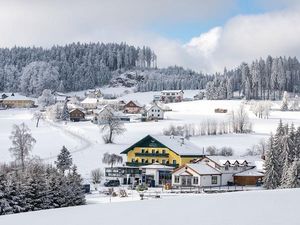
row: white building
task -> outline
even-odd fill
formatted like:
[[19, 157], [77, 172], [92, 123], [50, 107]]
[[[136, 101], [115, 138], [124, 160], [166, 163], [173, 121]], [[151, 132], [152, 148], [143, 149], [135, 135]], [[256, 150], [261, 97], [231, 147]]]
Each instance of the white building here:
[[96, 109], [98, 105], [98, 100], [99, 99], [95, 98], [88, 97], [86, 98], [82, 101], [81, 100], [81, 105], [83, 108], [88, 110], [89, 109]]
[[181, 102], [183, 100], [183, 96], [184, 92], [181, 90], [163, 90], [165, 91], [161, 91], [161, 101], [165, 103], [176, 102]]
[[222, 175], [220, 171], [216, 169], [204, 162], [198, 162], [200, 163], [192, 164], [188, 164], [184, 165], [173, 171], [172, 176], [172, 186], [190, 187], [193, 186], [197, 187], [201, 187], [220, 186], [221, 184], [221, 177]]
[[155, 102], [149, 105], [145, 106], [145, 113], [144, 111], [143, 115], [146, 119], [147, 120], [160, 120], [164, 119], [164, 112], [163, 108], [162, 108]]
[[201, 187], [214, 186], [220, 186], [233, 184], [244, 185], [255, 185], [262, 180], [264, 175], [263, 166], [263, 162], [260, 158], [256, 157], [250, 157], [242, 158], [219, 156], [207, 156], [202, 159], [196, 160], [191, 164], [187, 164], [182, 166], [175, 170], [172, 174], [172, 186], [197, 186]]
[[171, 173], [174, 169], [174, 167], [169, 166], [160, 164], [158, 163], [154, 163], [152, 164], [139, 167], [142, 171], [142, 182], [147, 184], [151, 186], [158, 186], [166, 184], [171, 183]]

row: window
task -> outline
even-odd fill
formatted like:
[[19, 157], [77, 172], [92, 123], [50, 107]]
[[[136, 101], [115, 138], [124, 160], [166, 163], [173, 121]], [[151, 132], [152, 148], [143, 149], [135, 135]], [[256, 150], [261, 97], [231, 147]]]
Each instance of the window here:
[[135, 159], [133, 157], [131, 161], [134, 162], [135, 162]]
[[155, 163], [155, 160], [153, 159], [151, 160], [152, 164]]
[[175, 165], [176, 164], [176, 160], [173, 160], [173, 164]]
[[213, 184], [217, 184], [218, 182], [218, 177], [216, 176], [212, 176], [211, 179], [211, 183]]
[[166, 164], [166, 160], [162, 160], [162, 164]]
[[232, 168], [235, 170], [239, 169], [238, 168], [238, 166], [236, 165]]
[[193, 177], [193, 184], [198, 184], [198, 177]]
[[141, 153], [144, 153], [145, 151], [145, 149], [141, 149]]
[[164, 148], [162, 151], [162, 154], [165, 154], [166, 152], [166, 150]]
[[174, 183], [179, 183], [179, 176], [175, 176], [174, 181]]
[[145, 160], [143, 159], [140, 160], [142, 161], [140, 162], [145, 163]]
[[155, 152], [154, 148], [153, 150], [152, 148], [152, 154], [156, 153]]
[[228, 171], [229, 170], [229, 166], [227, 164], [225, 167], [225, 171]]
[[160, 110], [157, 110], [157, 112], [160, 112]]

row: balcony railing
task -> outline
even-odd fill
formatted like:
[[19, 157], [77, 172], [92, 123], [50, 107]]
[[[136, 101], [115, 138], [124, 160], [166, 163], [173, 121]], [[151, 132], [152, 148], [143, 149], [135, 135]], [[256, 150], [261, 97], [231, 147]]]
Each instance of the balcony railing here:
[[[149, 163], [135, 162], [126, 162], [126, 165], [129, 166], [133, 166], [137, 167], [146, 165], [150, 165], [153, 163]], [[179, 167], [179, 164], [164, 164], [162, 165], [170, 166], [175, 168]]]
[[140, 153], [135, 153], [135, 156], [138, 157], [163, 157], [168, 158], [169, 156], [169, 154], [167, 153], [144, 153], [138, 152]]

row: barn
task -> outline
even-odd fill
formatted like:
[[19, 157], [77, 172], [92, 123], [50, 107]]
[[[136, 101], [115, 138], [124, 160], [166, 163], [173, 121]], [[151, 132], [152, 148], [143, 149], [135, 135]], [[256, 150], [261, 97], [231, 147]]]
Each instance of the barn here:
[[264, 174], [261, 172], [257, 171], [257, 169], [255, 168], [248, 170], [238, 173], [234, 175], [234, 183], [237, 185], [245, 186], [246, 185], [260, 185], [262, 182], [262, 178], [263, 180]]
[[85, 118], [85, 113], [81, 110], [77, 108], [70, 110], [69, 114], [70, 118], [71, 121], [76, 122], [81, 121], [79, 120], [84, 120]]

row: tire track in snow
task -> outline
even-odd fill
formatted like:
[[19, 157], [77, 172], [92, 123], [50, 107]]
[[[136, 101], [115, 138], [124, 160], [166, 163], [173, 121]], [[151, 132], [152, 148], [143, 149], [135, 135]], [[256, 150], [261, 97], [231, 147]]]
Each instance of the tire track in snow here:
[[[47, 123], [51, 126], [58, 129], [64, 133], [74, 138], [74, 139], [78, 139], [75, 141], [79, 141], [77, 142], [82, 143], [80, 147], [78, 148], [76, 145], [75, 149], [68, 150], [71, 152], [69, 153], [75, 153], [84, 151], [91, 147], [93, 144], [91, 141], [78, 134], [75, 133], [53, 122], [47, 120], [43, 121]], [[47, 160], [56, 159], [57, 157], [57, 155], [53, 156], [47, 157], [46, 158], [42, 158], [42, 160]]]

